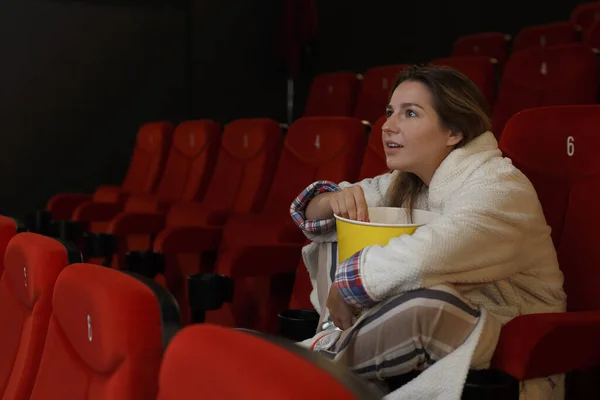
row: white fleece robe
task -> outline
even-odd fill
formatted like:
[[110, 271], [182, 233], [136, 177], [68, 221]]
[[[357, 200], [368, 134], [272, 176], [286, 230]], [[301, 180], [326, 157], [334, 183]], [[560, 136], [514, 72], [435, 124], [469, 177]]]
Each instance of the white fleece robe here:
[[[496, 345], [501, 325], [522, 314], [566, 311], [566, 295], [563, 289], [563, 278], [547, 224], [535, 190], [529, 180], [507, 158], [503, 158], [494, 135], [486, 132], [463, 147], [453, 150], [437, 169], [424, 196], [417, 203], [417, 208], [441, 214], [434, 221], [417, 229], [413, 235], [405, 235], [392, 239], [387, 246], [372, 246], [365, 249], [360, 255], [360, 274], [364, 288], [372, 300], [379, 301], [412, 290], [449, 282], [482, 311], [481, 321], [463, 345], [425, 371], [418, 378], [385, 397], [389, 399], [460, 399], [468, 368], [487, 368]], [[544, 377], [522, 383], [520, 399], [559, 399], [564, 397], [563, 376], [554, 376], [555, 388]], [[397, 171], [355, 183], [363, 187], [368, 206], [384, 206], [384, 197]], [[315, 288], [316, 270], [315, 243], [303, 249], [304, 260]], [[315, 242], [336, 241], [335, 231], [321, 235], [306, 234]], [[319, 306], [314, 289], [310, 299], [319, 312]], [[338, 185], [342, 188], [353, 185], [345, 182]]]

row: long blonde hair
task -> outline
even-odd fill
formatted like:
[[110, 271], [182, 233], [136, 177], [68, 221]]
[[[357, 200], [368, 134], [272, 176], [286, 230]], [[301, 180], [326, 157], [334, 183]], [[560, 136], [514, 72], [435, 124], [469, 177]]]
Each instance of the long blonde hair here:
[[[468, 78], [452, 68], [440, 66], [418, 66], [414, 65], [407, 68], [399, 77], [392, 90], [392, 94], [400, 84], [406, 81], [421, 82], [429, 91], [433, 100], [433, 108], [437, 114], [441, 124], [444, 128], [449, 129], [454, 133], [462, 136], [462, 140], [454, 148], [463, 146], [484, 132], [491, 130], [490, 107], [478, 87]], [[404, 207], [408, 209], [410, 219], [412, 222], [412, 211], [425, 186], [424, 182], [416, 174], [405, 172], [400, 172], [391, 185], [386, 194], [386, 205], [393, 207]]]

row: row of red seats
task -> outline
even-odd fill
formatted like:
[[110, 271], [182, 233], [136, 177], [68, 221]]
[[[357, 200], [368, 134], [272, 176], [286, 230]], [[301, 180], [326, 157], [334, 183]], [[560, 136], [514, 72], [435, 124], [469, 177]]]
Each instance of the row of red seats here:
[[503, 66], [510, 53], [525, 50], [536, 49], [581, 42], [595, 49], [600, 48], [600, 2], [596, 1], [577, 6], [572, 12], [569, 20], [549, 24], [530, 26], [523, 29], [517, 34], [511, 48], [510, 43], [512, 39], [510, 35], [496, 32], [477, 33], [460, 37], [455, 41], [452, 53], [453, 56], [460, 56], [479, 55], [492, 57], [498, 61], [499, 65]]
[[[493, 109], [493, 132], [499, 137], [508, 118], [517, 112], [527, 108], [554, 105], [583, 104], [593, 104], [597, 102], [598, 90], [598, 69], [595, 55], [590, 47], [582, 44], [567, 44], [536, 49], [524, 50], [512, 54], [506, 63], [500, 78], [495, 62], [488, 56], [466, 55], [434, 60], [432, 64], [452, 67], [469, 77], [480, 89]], [[304, 115], [353, 115], [361, 119], [373, 122], [382, 115], [388, 101], [391, 90], [399, 74], [405, 69], [407, 65], [391, 65], [371, 68], [365, 73], [361, 83], [355, 73], [345, 72], [325, 74], [316, 77], [312, 84]]]
[[[72, 245], [34, 233], [16, 233], [18, 227], [10, 218], [0, 217], [0, 239], [11, 237], [8, 243], [0, 243], [4, 266], [0, 271], [0, 395], [3, 400], [40, 400], [55, 399], [88, 400], [102, 398], [130, 400], [171, 400], [194, 399], [199, 397], [239, 399], [257, 396], [264, 399], [301, 399], [310, 393], [345, 399], [362, 398], [377, 399], [382, 396], [343, 369], [328, 362], [315, 353], [304, 351], [290, 342], [208, 325], [198, 325], [181, 330], [177, 304], [171, 295], [160, 286], [140, 276], [81, 262], [81, 254]], [[314, 388], [297, 391], [297, 384]], [[323, 388], [314, 381], [326, 384]]]
[[[377, 175], [386, 171], [381, 135], [382, 117], [374, 127], [368, 141], [365, 127], [358, 119], [343, 117], [313, 117], [299, 119], [290, 128], [284, 140], [278, 124], [269, 120], [240, 120], [226, 126], [221, 136], [216, 124], [209, 121], [189, 121], [176, 128], [167, 162], [155, 155], [168, 153], [159, 147], [152, 147], [154, 155], [135, 157], [147, 147], [148, 129], [157, 125], [152, 124], [142, 128], [134, 155], [123, 187], [110, 189], [119, 194], [112, 203], [95, 201], [92, 196], [61, 194], [50, 200], [47, 206], [55, 219], [72, 219], [99, 235], [111, 235], [117, 238], [117, 255], [113, 258], [112, 267], [128, 269], [127, 253], [148, 250], [163, 256], [164, 260], [158, 279], [176, 295], [188, 321], [186, 277], [196, 273], [217, 271], [228, 275], [240, 268], [250, 272], [252, 267], [260, 269], [262, 252], [273, 243], [290, 243], [276, 254], [283, 260], [292, 260], [297, 265], [304, 237], [295, 227], [289, 216], [289, 206], [297, 194], [314, 180], [351, 181]], [[137, 181], [147, 182], [149, 177], [135, 171], [149, 171], [148, 176], [157, 171], [162, 175], [155, 193], [133, 193], [125, 186], [135, 175]], [[257, 313], [272, 322], [270, 309]], [[78, 200], [89, 199], [74, 208], [70, 217], [68, 206], [73, 207]], [[291, 290], [289, 279], [280, 288]], [[199, 182], [208, 182], [205, 190], [201, 190]], [[163, 171], [153, 165], [166, 164]], [[168, 140], [164, 140], [161, 145], [168, 146]], [[94, 263], [104, 260], [87, 259]], [[97, 193], [107, 190], [102, 186]]]

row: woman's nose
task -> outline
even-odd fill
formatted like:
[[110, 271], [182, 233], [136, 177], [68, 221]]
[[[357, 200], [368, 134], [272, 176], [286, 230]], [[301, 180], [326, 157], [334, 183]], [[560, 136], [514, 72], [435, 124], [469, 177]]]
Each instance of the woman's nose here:
[[398, 124], [395, 117], [391, 116], [391, 117], [387, 118], [383, 125], [382, 126], [382, 131], [385, 132], [393, 133], [397, 133], [399, 129]]

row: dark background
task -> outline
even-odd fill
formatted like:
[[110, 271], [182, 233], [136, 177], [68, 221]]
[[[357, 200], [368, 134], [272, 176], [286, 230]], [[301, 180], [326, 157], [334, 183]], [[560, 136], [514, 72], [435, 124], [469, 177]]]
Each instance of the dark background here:
[[[174, 122], [194, 118], [210, 118], [224, 123], [242, 117], [270, 117], [284, 122], [286, 118], [286, 77], [275, 50], [275, 37], [282, 12], [282, 0], [120, 0], [75, 1], [29, 0], [1, 0], [0, 6], [0, 212], [21, 218], [31, 210], [42, 206], [56, 192], [90, 192], [99, 184], [119, 184], [126, 169], [137, 129], [144, 121], [166, 119]], [[505, 0], [494, 2], [475, 0], [410, 2], [395, 0], [350, 1], [346, 0], [320, 0], [319, 5], [319, 37], [311, 67], [297, 83], [297, 102], [299, 115], [311, 74], [343, 69], [361, 72], [372, 65], [426, 61], [432, 58], [449, 55], [453, 41], [460, 35], [483, 31], [501, 31], [515, 35], [524, 26], [568, 19], [573, 8], [582, 1], [526, 1]]]

